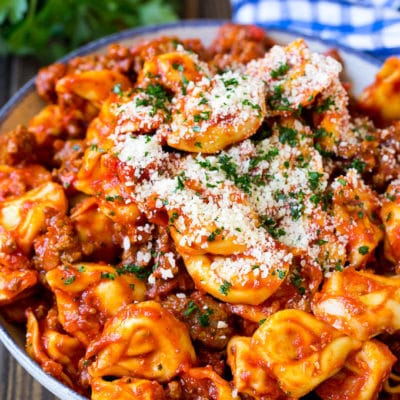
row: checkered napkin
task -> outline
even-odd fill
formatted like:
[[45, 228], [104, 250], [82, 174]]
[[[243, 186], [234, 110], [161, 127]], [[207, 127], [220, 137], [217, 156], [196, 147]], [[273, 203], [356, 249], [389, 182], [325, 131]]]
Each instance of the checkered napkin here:
[[239, 23], [254, 23], [267, 29], [270, 28], [285, 29], [327, 40], [334, 44], [352, 48], [356, 50], [366, 52], [382, 60], [391, 55], [400, 56], [400, 0], [280, 0], [231, 0], [233, 15], [233, 21]]

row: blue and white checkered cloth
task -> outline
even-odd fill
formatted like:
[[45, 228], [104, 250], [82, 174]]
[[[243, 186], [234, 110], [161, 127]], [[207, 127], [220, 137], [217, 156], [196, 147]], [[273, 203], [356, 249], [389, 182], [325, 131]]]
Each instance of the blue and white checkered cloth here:
[[287, 29], [301, 34], [314, 36], [338, 45], [349, 47], [359, 51], [366, 52], [382, 60], [391, 55], [400, 56], [400, 0], [266, 0], [231, 0], [233, 15], [233, 21], [239, 23], [256, 24], [265, 28]]

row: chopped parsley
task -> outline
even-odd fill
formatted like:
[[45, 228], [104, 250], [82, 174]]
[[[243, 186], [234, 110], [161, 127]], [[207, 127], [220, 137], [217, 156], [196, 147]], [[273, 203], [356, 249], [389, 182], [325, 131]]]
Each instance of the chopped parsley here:
[[185, 173], [183, 172], [176, 176], [177, 182], [176, 190], [183, 190], [185, 186], [185, 180], [187, 179]]
[[173, 63], [172, 65], [173, 69], [177, 70], [181, 72], [185, 71], [184, 70], [184, 68], [182, 64], [177, 63]]
[[168, 120], [170, 118], [171, 112], [168, 106], [170, 100], [170, 96], [164, 87], [158, 83], [150, 83], [146, 88], [142, 89], [136, 89], [140, 92], [143, 93], [148, 97], [144, 98], [136, 99], [136, 106], [150, 106], [151, 110], [149, 113], [150, 116], [154, 116], [159, 110], [165, 112]]
[[270, 161], [277, 156], [278, 156], [279, 152], [278, 147], [274, 147], [271, 149], [267, 151], [269, 152], [265, 153], [261, 153], [255, 157], [251, 158], [249, 164], [249, 170], [256, 168], [259, 163], [263, 161]]
[[364, 255], [368, 254], [369, 250], [369, 247], [367, 246], [360, 246], [358, 249], [359, 254]]
[[102, 272], [101, 275], [101, 279], [107, 279], [114, 280], [115, 278], [115, 274], [108, 272]]
[[276, 69], [272, 70], [270, 74], [273, 79], [276, 79], [284, 75], [289, 71], [290, 67], [288, 63], [281, 63]]
[[343, 271], [343, 267], [338, 261], [335, 265], [335, 271], [343, 272], [341, 271]]
[[325, 212], [327, 210], [330, 204], [333, 197], [333, 192], [330, 191], [325, 193], [320, 193], [314, 194], [310, 196], [310, 201], [315, 205], [321, 204], [322, 208]]
[[114, 202], [116, 200], [121, 200], [123, 199], [122, 196], [118, 195], [106, 195], [105, 198], [106, 201]]
[[331, 137], [332, 135], [332, 133], [327, 131], [326, 129], [322, 128], [318, 128], [314, 133], [314, 138], [318, 139], [327, 137]]
[[312, 191], [316, 190], [319, 186], [320, 182], [320, 178], [325, 174], [313, 171], [308, 171], [308, 182]]
[[225, 88], [230, 89], [231, 89], [231, 86], [233, 86], [235, 87], [239, 85], [239, 83], [237, 79], [235, 78], [229, 78], [231, 79], [223, 80], [223, 85], [224, 83]]
[[105, 152], [104, 151], [101, 147], [100, 149], [97, 144], [91, 144], [89, 147], [90, 150], [93, 151], [97, 151], [101, 153]]
[[251, 181], [251, 176], [248, 174], [244, 174], [240, 175], [237, 171], [238, 166], [233, 162], [231, 157], [227, 155], [223, 155], [218, 157], [218, 162], [220, 166], [220, 170], [221, 170], [225, 173], [227, 178], [234, 182], [235, 185], [241, 189], [246, 193], [250, 193]]
[[144, 106], [145, 107], [150, 105], [151, 103], [152, 102], [148, 99], [137, 98], [135, 103], [136, 107]]
[[75, 275], [72, 275], [68, 277], [64, 280], [64, 283], [65, 285], [69, 285], [73, 283], [75, 281], [76, 277]]
[[208, 100], [204, 97], [202, 97], [202, 98], [199, 102], [198, 104], [200, 105], [204, 105], [208, 104]]
[[194, 122], [199, 122], [203, 120], [209, 120], [211, 113], [211, 111], [202, 111], [202, 112], [195, 114], [194, 114], [193, 118]]
[[299, 193], [294, 192], [290, 192], [288, 196], [286, 196], [286, 199], [289, 199], [289, 206], [292, 219], [292, 220], [296, 221], [297, 220], [301, 217], [305, 207], [304, 202], [304, 193], [301, 191], [297, 192]]
[[[196, 160], [196, 163], [202, 167], [210, 171], [220, 171], [224, 172], [226, 178], [232, 181], [234, 185], [248, 194], [250, 193], [253, 185], [261, 185], [265, 184], [263, 175], [259, 174], [239, 173], [237, 164], [233, 161], [232, 157], [226, 154], [218, 156], [216, 161], [216, 165], [210, 162], [210, 160]], [[263, 160], [270, 160], [278, 154], [278, 149], [274, 148], [264, 154], [260, 153], [258, 156], [251, 159], [249, 165], [249, 170], [253, 169]]]
[[328, 151], [323, 148], [320, 143], [316, 143], [315, 145], [315, 149], [320, 153], [322, 157], [327, 158], [331, 158], [335, 156], [335, 153], [331, 151]]
[[248, 99], [244, 99], [242, 102], [243, 105], [246, 105], [259, 112], [258, 115], [261, 116], [261, 106], [259, 104], [253, 103]]
[[306, 290], [305, 289], [302, 285], [302, 277], [296, 272], [294, 272], [291, 277], [290, 280], [290, 281], [298, 290], [301, 295], [304, 295]]
[[231, 283], [225, 280], [223, 284], [220, 286], [219, 291], [222, 294], [226, 296], [227, 296], [232, 285]]
[[302, 210], [304, 206], [294, 203], [290, 203], [290, 210], [292, 219], [295, 221], [299, 219], [301, 219], [300, 218], [302, 214]]
[[119, 276], [128, 273], [133, 273], [138, 279], [145, 280], [150, 276], [151, 272], [151, 271], [144, 267], [134, 264], [126, 264], [116, 269]]
[[358, 173], [362, 174], [364, 172], [366, 165], [367, 164], [363, 161], [357, 158], [356, 158], [352, 160], [352, 162], [348, 165], [348, 169], [352, 169], [351, 168], [355, 169]]
[[331, 97], [327, 97], [322, 103], [322, 104], [317, 107], [316, 110], [317, 113], [322, 113], [329, 110], [332, 107], [330, 106], [335, 106], [335, 102]]
[[288, 196], [286, 194], [279, 191], [276, 191], [273, 196], [276, 201], [281, 202], [279, 201], [283, 202], [287, 202]]
[[172, 225], [179, 217], [179, 214], [177, 212], [173, 212], [171, 215], [170, 219], [169, 220], [169, 221]]
[[277, 270], [278, 274], [278, 278], [282, 280], [283, 279], [284, 279], [286, 275], [286, 271], [282, 270], [277, 269], [279, 270]]
[[188, 316], [189, 316], [194, 312], [198, 310], [199, 310], [199, 308], [195, 302], [191, 300], [190, 301], [188, 304], [188, 305], [183, 314], [187, 317]]
[[210, 171], [218, 171], [219, 169], [218, 167], [211, 164], [210, 160], [207, 159], [203, 161], [199, 160], [196, 160], [196, 163], [201, 166], [201, 167], [209, 170]]
[[296, 163], [298, 168], [307, 168], [309, 165], [311, 158], [310, 156], [309, 156], [305, 158], [304, 155], [300, 154], [297, 158], [296, 156]]
[[279, 279], [281, 280], [285, 278], [286, 274], [286, 271], [278, 269], [277, 269], [273, 271], [272, 274], [274, 277], [277, 273]]
[[217, 228], [207, 237], [207, 241], [210, 242], [211, 242], [215, 241], [218, 236], [222, 233], [224, 228], [223, 227], [221, 228]]
[[292, 109], [288, 99], [285, 97], [283, 95], [284, 90], [282, 85], [276, 85], [273, 89], [273, 93], [268, 97], [267, 101], [269, 106], [272, 110], [285, 111], [292, 111]]
[[256, 141], [261, 141], [272, 136], [272, 131], [270, 127], [265, 125], [263, 125], [262, 128], [257, 131], [251, 138], [251, 140]]
[[265, 215], [260, 217], [261, 223], [267, 230], [270, 235], [274, 238], [277, 239], [280, 237], [285, 235], [286, 233], [284, 229], [280, 228], [277, 226], [277, 222], [271, 217]]
[[198, 318], [199, 322], [202, 327], [206, 327], [210, 325], [209, 318], [213, 312], [213, 310], [211, 309], [207, 309], [204, 313], [200, 314]]
[[186, 308], [183, 313], [184, 316], [187, 317], [191, 316], [194, 312], [195, 313], [199, 316], [197, 316], [200, 326], [204, 328], [209, 326], [210, 324], [210, 317], [213, 313], [213, 310], [209, 308], [206, 309], [204, 313], [200, 313], [200, 309], [198, 305], [192, 300], [190, 300]]
[[298, 143], [297, 132], [296, 130], [289, 127], [287, 127], [279, 125], [278, 130], [279, 128], [279, 142], [283, 144], [287, 144], [293, 147], [297, 146]]
[[388, 200], [393, 201], [397, 200], [396, 199], [396, 195], [394, 194], [386, 193], [385, 196]]

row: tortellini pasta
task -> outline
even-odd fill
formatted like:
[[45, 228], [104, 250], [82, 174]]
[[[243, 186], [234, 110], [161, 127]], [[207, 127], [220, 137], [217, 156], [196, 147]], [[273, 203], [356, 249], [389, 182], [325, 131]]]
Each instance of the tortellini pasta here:
[[121, 307], [126, 306], [136, 300], [140, 301], [144, 299], [144, 284], [134, 274], [119, 274], [116, 269], [110, 266], [90, 263], [81, 263], [76, 265], [66, 266], [60, 266], [46, 273], [46, 280], [55, 293], [59, 315], [59, 320], [66, 332], [79, 339], [83, 344], [87, 345], [99, 334], [102, 327], [107, 319], [117, 314]]
[[272, 372], [264, 363], [260, 358], [255, 355], [251, 346], [251, 338], [245, 337], [235, 337], [229, 342], [228, 349], [228, 356], [227, 360], [233, 374], [233, 381], [239, 393], [247, 394], [259, 400], [264, 397], [273, 399], [283, 397], [284, 393], [280, 388], [276, 379]]
[[364, 341], [362, 348], [358, 351], [353, 353], [347, 360], [343, 369], [331, 378], [322, 383], [317, 389], [318, 395], [323, 399], [337, 400], [345, 398], [349, 400], [367, 400], [376, 398], [383, 384], [386, 380], [395, 361], [395, 357], [384, 344], [374, 340]]
[[17, 270], [12, 269], [5, 266], [1, 266], [0, 275], [0, 305], [10, 303], [16, 300], [22, 295], [26, 294], [27, 290], [34, 287], [38, 281], [38, 273], [33, 270], [29, 270], [25, 269]]
[[55, 88], [59, 97], [69, 93], [72, 93], [92, 103], [95, 107], [100, 108], [102, 103], [109, 95], [115, 85], [119, 85], [123, 91], [130, 87], [130, 82], [125, 76], [115, 71], [105, 70], [100, 70], [98, 71], [85, 71], [78, 73], [67, 75], [60, 79], [57, 83]]
[[399, 307], [400, 281], [397, 276], [391, 277], [379, 276], [369, 272], [357, 271], [350, 268], [342, 272], [334, 272], [330, 278], [326, 281], [321, 291], [315, 295], [313, 305], [313, 313], [320, 319], [325, 321], [341, 331], [359, 340], [366, 340], [384, 332], [394, 332], [400, 328]]
[[378, 117], [385, 122], [400, 118], [400, 114], [398, 86], [400, 79], [400, 59], [394, 57], [390, 57], [385, 62], [376, 77], [374, 82], [364, 90], [359, 99], [361, 106], [373, 114], [378, 114]]
[[338, 231], [344, 236], [348, 238], [348, 245], [349, 261], [351, 266], [356, 267], [363, 266], [367, 261], [383, 237], [383, 234], [377, 214], [379, 209], [379, 201], [377, 195], [368, 187], [364, 184], [357, 173], [354, 169], [350, 169], [345, 177], [336, 178], [334, 185], [333, 204], [334, 217], [337, 222], [336, 226]]
[[[108, 321], [100, 337], [89, 345], [86, 355], [87, 360], [93, 358], [93, 362], [89, 368], [89, 372], [92, 377], [97, 377], [110, 375], [115, 376], [135, 376], [160, 382], [165, 382], [186, 370], [195, 362], [196, 358], [186, 327], [171, 314], [154, 301], [149, 301], [136, 304], [131, 304], [124, 307], [112, 318]], [[118, 336], [117, 342], [113, 339]]]
[[361, 343], [357, 340], [347, 336], [309, 314], [299, 310], [282, 310], [269, 317], [254, 334], [251, 340], [251, 349], [256, 351], [257, 357], [263, 360], [278, 381], [281, 389], [289, 396], [302, 397], [341, 369], [350, 353], [360, 347]]
[[60, 185], [52, 182], [47, 182], [19, 196], [7, 200], [1, 203], [0, 208], [0, 223], [7, 231], [12, 232], [15, 236], [18, 244], [24, 252], [28, 254], [31, 249], [33, 241], [40, 231], [46, 227], [46, 218], [45, 211], [47, 207], [65, 213], [67, 208], [67, 200], [64, 191]]

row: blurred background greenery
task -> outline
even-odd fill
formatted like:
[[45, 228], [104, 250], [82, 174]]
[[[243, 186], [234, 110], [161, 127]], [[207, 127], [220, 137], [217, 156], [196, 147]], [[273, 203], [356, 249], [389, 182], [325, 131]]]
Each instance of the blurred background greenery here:
[[31, 55], [39, 59], [43, 63], [50, 63], [70, 51], [92, 40], [123, 29], [140, 26], [174, 21], [178, 19], [181, 11], [181, 0], [0, 0], [0, 55]]

